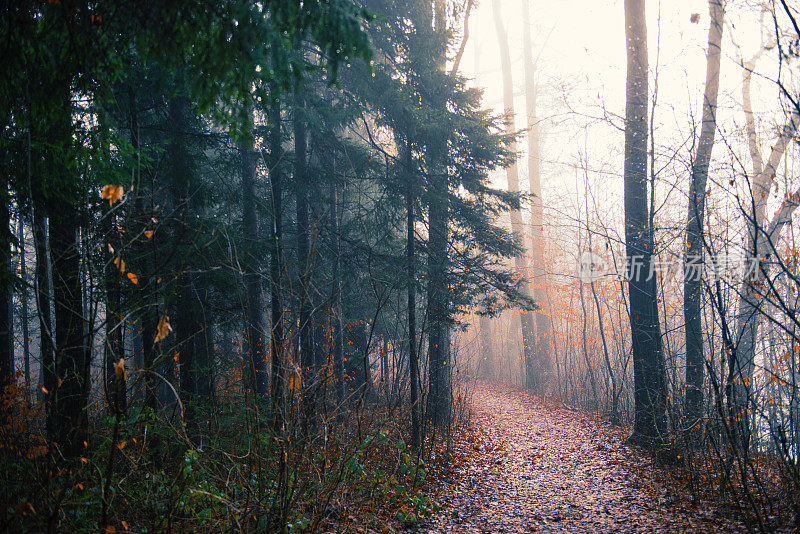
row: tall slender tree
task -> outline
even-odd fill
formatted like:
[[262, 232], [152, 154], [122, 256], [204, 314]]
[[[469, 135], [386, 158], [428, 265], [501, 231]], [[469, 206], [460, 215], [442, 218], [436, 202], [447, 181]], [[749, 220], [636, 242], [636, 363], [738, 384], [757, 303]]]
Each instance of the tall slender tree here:
[[630, 307], [629, 307], [633, 352], [635, 421], [631, 442], [651, 447], [660, 443], [666, 438], [666, 382], [663, 361], [655, 275], [652, 277], [653, 245], [648, 208], [647, 165], [648, 159], [648, 76], [647, 37], [644, 0], [626, 0], [624, 4], [627, 57], [624, 184], [625, 232]]
[[[512, 74], [511, 63], [507, 33], [504, 26], [499, 0], [493, 0], [493, 9], [495, 26], [500, 47], [501, 65], [503, 76], [503, 97], [507, 136], [513, 137], [516, 133]], [[527, 388], [534, 388], [538, 383], [539, 379], [537, 371], [536, 352], [535, 329], [533, 313], [524, 309], [519, 315], [522, 335], [523, 358], [525, 373], [525, 384]], [[512, 164], [506, 168], [506, 173], [509, 191], [519, 193], [519, 176], [517, 163], [515, 159]], [[511, 212], [511, 223], [513, 232], [524, 241], [522, 217], [520, 210], [516, 209]], [[522, 277], [528, 277], [528, 271], [524, 254], [515, 257], [515, 267]], [[529, 295], [531, 290], [526, 280], [522, 286], [523, 293]], [[511, 150], [516, 152], [516, 140], [511, 142]]]
[[304, 98], [298, 81], [295, 96], [295, 102], [293, 118], [294, 142], [294, 183], [296, 202], [297, 277], [299, 289], [297, 299], [299, 326], [299, 344], [300, 364], [302, 371], [302, 384], [304, 423], [307, 423], [314, 414], [313, 398], [311, 388], [315, 378], [314, 353], [312, 338], [312, 327], [311, 278], [312, 268], [310, 250], [310, 222], [308, 198], [309, 181], [307, 174], [307, 136]]
[[254, 141], [252, 126], [245, 128], [240, 145], [242, 181], [242, 206], [244, 241], [247, 245], [244, 276], [246, 311], [246, 325], [248, 354], [247, 365], [248, 380], [253, 391], [260, 400], [267, 394], [267, 386], [265, 324], [263, 310], [263, 297], [259, 273], [258, 243], [259, 229], [256, 205], [257, 198], [256, 185], [256, 154], [253, 147]]
[[0, 193], [0, 299], [2, 303], [0, 307], [0, 391], [4, 392], [5, 387], [13, 383], [14, 366], [13, 323], [12, 305], [13, 299], [13, 275], [11, 262], [13, 234], [9, 226], [11, 222], [9, 206], [10, 202], [8, 184], [4, 182], [3, 189]]
[[702, 126], [692, 167], [692, 179], [690, 187], [686, 233], [686, 242], [684, 280], [684, 315], [686, 335], [686, 360], [685, 371], [686, 393], [685, 409], [686, 423], [689, 427], [695, 426], [701, 417], [704, 403], [704, 392], [705, 361], [703, 343], [701, 314], [702, 300], [702, 266], [704, 254], [704, 222], [706, 186], [716, 130], [717, 101], [719, 86], [721, 48], [725, 8], [725, 0], [709, 0], [710, 23], [709, 27], [705, 89], [703, 99]]
[[36, 308], [39, 321], [40, 363], [40, 381], [47, 419], [48, 435], [52, 435], [51, 422], [52, 402], [55, 389], [55, 361], [53, 349], [53, 332], [51, 312], [51, 283], [49, 263], [47, 222], [42, 210], [33, 206], [33, 227], [34, 247], [36, 255], [35, 274], [35, 282]]
[[281, 271], [283, 264], [283, 200], [282, 196], [283, 186], [281, 112], [281, 102], [274, 87], [273, 88], [269, 112], [269, 137], [268, 174], [270, 182], [270, 214], [270, 261], [271, 359], [271, 404], [273, 429], [278, 432], [283, 424], [284, 338], [283, 321], [282, 278]]
[[418, 449], [421, 443], [421, 431], [419, 413], [419, 360], [417, 352], [416, 299], [416, 285], [415, 244], [416, 240], [415, 229], [415, 208], [416, 202], [413, 171], [413, 160], [409, 141], [399, 140], [403, 149], [401, 168], [404, 172], [404, 178], [406, 182], [405, 202], [406, 206], [406, 249], [405, 253], [407, 284], [407, 305], [409, 372], [411, 415], [411, 440], [413, 448]]
[[552, 369], [551, 355], [549, 349], [551, 345], [550, 319], [542, 308], [546, 300], [547, 272], [545, 268], [544, 252], [545, 248], [544, 233], [543, 197], [541, 183], [541, 156], [539, 119], [537, 111], [538, 90], [535, 77], [536, 69], [533, 58], [533, 49], [530, 26], [531, 26], [529, 0], [522, 0], [523, 48], [528, 150], [527, 154], [531, 217], [530, 234], [532, 264], [528, 274], [532, 280], [532, 296], [540, 309], [534, 312], [534, 317], [536, 330], [533, 351], [537, 377], [540, 382], [545, 379]]
[[[451, 326], [448, 269], [448, 249], [450, 217], [450, 188], [447, 164], [447, 140], [442, 136], [432, 136], [427, 143], [427, 157], [431, 173], [428, 191], [428, 284], [427, 293], [429, 326], [428, 345], [429, 384], [428, 405], [428, 419], [436, 426], [449, 424], [451, 413], [451, 371], [453, 363], [450, 359], [450, 330]], [[448, 34], [444, 0], [435, 0], [432, 13], [426, 9], [420, 18], [422, 36], [426, 35], [431, 48], [430, 82], [447, 76], [445, 69]], [[446, 105], [446, 94], [442, 91], [429, 92], [430, 104], [434, 109], [444, 109]]]

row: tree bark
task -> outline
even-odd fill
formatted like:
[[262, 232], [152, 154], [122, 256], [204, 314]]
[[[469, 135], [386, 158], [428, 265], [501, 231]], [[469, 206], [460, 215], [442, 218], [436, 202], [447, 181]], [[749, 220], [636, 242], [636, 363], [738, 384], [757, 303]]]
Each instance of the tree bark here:
[[[158, 409], [157, 384], [154, 373], [157, 353], [155, 338], [158, 319], [158, 284], [151, 284], [157, 277], [155, 261], [157, 246], [154, 237], [146, 241], [138, 240], [134, 247], [134, 255], [140, 259], [138, 276], [147, 283], [138, 283], [136, 294], [140, 308], [136, 337], [141, 342], [140, 346], [142, 358], [144, 405], [154, 412]], [[128, 108], [129, 132], [133, 153], [137, 156], [137, 161], [131, 171], [134, 180], [136, 191], [134, 202], [134, 214], [141, 226], [148, 225], [153, 213], [148, 213], [145, 208], [145, 190], [142, 178], [142, 169], [140, 161], [140, 141], [139, 120], [136, 95], [133, 86], [128, 86]], [[154, 452], [160, 446], [156, 437], [153, 446]]]
[[83, 449], [83, 442], [87, 439], [88, 421], [86, 411], [86, 404], [89, 387], [89, 364], [84, 337], [84, 324], [79, 263], [77, 208], [68, 201], [50, 210], [50, 224], [55, 310], [55, 349], [57, 383], [55, 397], [55, 440], [67, 458], [77, 457]]
[[333, 320], [334, 336], [333, 361], [336, 384], [336, 394], [337, 410], [340, 414], [344, 414], [345, 386], [344, 359], [343, 354], [342, 309], [342, 287], [340, 275], [341, 238], [340, 234], [341, 228], [341, 211], [339, 190], [338, 185], [333, 185], [332, 190], [333, 206], [334, 242], [333, 281]]
[[625, 28], [627, 51], [624, 189], [626, 251], [628, 258], [630, 313], [634, 370], [634, 389], [635, 421], [631, 441], [646, 446], [659, 445], [666, 436], [667, 425], [666, 412], [666, 383], [664, 374], [655, 276], [651, 276], [652, 270], [652, 232], [648, 214], [647, 175], [648, 149], [648, 73], [647, 38], [644, 0], [625, 0]]
[[304, 113], [304, 100], [298, 86], [295, 98], [295, 106], [293, 122], [295, 150], [294, 169], [294, 183], [296, 199], [298, 280], [299, 293], [298, 298], [299, 333], [300, 364], [302, 373], [301, 388], [303, 399], [303, 420], [306, 425], [314, 415], [313, 397], [311, 388], [315, 379], [314, 350], [312, 339], [312, 324], [310, 294], [311, 273], [310, 258], [310, 240], [307, 167], [307, 134]]
[[20, 295], [21, 305], [21, 317], [23, 358], [24, 370], [25, 391], [29, 394], [31, 385], [30, 366], [29, 311], [27, 269], [24, 226], [22, 214], [18, 214], [18, 236], [20, 263], [20, 277], [22, 281], [22, 286]]
[[[544, 250], [543, 201], [541, 182], [541, 158], [539, 121], [537, 115], [537, 99], [538, 93], [535, 80], [535, 66], [533, 62], [530, 29], [529, 0], [522, 0], [524, 68], [526, 95], [529, 191], [532, 196], [531, 203], [531, 230], [532, 266], [529, 273], [533, 281], [532, 295], [538, 306], [543, 306], [546, 300], [547, 273], [545, 269]], [[551, 356], [549, 352], [551, 338], [549, 318], [541, 309], [533, 313], [536, 327], [533, 349], [535, 362], [540, 381], [546, 378], [552, 370]]]
[[46, 218], [40, 209], [34, 207], [33, 223], [34, 246], [36, 254], [35, 279], [36, 295], [36, 304], [39, 321], [40, 339], [40, 379], [47, 420], [48, 435], [53, 436], [53, 417], [52, 412], [56, 381], [55, 370], [55, 358], [53, 350], [53, 330], [51, 312], [51, 286], [48, 250], [48, 235]]
[[703, 225], [707, 177], [715, 138], [717, 102], [720, 70], [721, 46], [724, 18], [724, 0], [709, 0], [710, 23], [708, 39], [707, 64], [701, 131], [692, 168], [692, 180], [690, 188], [686, 233], [686, 250], [684, 276], [684, 312], [686, 343], [686, 355], [685, 378], [686, 385], [685, 424], [693, 428], [701, 418], [704, 404], [704, 377], [705, 363], [701, 322], [702, 290], [702, 267], [704, 254]]
[[737, 436], [744, 448], [749, 447], [749, 418], [747, 414], [755, 365], [756, 338], [762, 312], [764, 282], [768, 265], [763, 261], [774, 252], [772, 239], [778, 236], [782, 227], [788, 222], [800, 199], [800, 190], [793, 195], [789, 195], [771, 221], [766, 220], [766, 209], [769, 195], [775, 183], [776, 172], [790, 141], [797, 131], [800, 118], [794, 109], [790, 114], [789, 122], [783, 127], [778, 139], [772, 147], [768, 160], [764, 162], [759, 146], [751, 100], [751, 82], [756, 63], [764, 49], [762, 48], [751, 60], [744, 64], [742, 89], [743, 109], [746, 120], [746, 132], [753, 168], [750, 180], [752, 197], [750, 206], [744, 207], [748, 233], [745, 254], [748, 267], [755, 266], [741, 282], [736, 319], [735, 352], [730, 356], [728, 380], [726, 387], [731, 420], [736, 426]]
[[[505, 128], [508, 135], [515, 135], [513, 91], [513, 86], [508, 39], [503, 23], [499, 0], [493, 0], [493, 9], [494, 19], [500, 50], [503, 81], [503, 95], [505, 115]], [[520, 322], [522, 335], [524, 370], [525, 368], [525, 386], [530, 389], [535, 387], [539, 380], [535, 358], [535, 337], [533, 316], [531, 312], [523, 310], [520, 314]], [[527, 279], [527, 268], [524, 255], [517, 255], [515, 259], [515, 266], [519, 275], [525, 278], [520, 291], [525, 295], [530, 295], [530, 288]], [[519, 179], [516, 159], [506, 170], [509, 191], [519, 193]], [[512, 231], [524, 242], [524, 237], [521, 213], [519, 209], [510, 211]], [[516, 141], [512, 141], [509, 148], [513, 153], [517, 150]]]
[[283, 176], [281, 164], [282, 155], [281, 116], [280, 100], [274, 99], [269, 110], [270, 121], [269, 156], [269, 176], [271, 188], [271, 229], [270, 252], [271, 341], [271, 405], [273, 429], [278, 433], [283, 425], [283, 387], [284, 383], [283, 362], [283, 349], [284, 345], [281, 271], [283, 262], [282, 223], [282, 184]]
[[212, 314], [209, 308], [209, 299], [210, 295], [209, 284], [206, 274], [200, 274], [195, 281], [195, 291], [198, 304], [197, 317], [199, 328], [196, 338], [195, 349], [195, 356], [196, 360], [195, 367], [195, 392], [199, 403], [207, 402], [215, 396], [215, 353], [214, 324], [212, 320]]
[[0, 304], [0, 394], [8, 386], [14, 382], [13, 317], [12, 309], [13, 301], [13, 295], [11, 251], [11, 246], [13, 239], [13, 234], [10, 228], [10, 220], [8, 186], [4, 182], [3, 189], [0, 193], [0, 268], [2, 278], [0, 300], [3, 304]]
[[[106, 258], [105, 276], [106, 304], [105, 340], [104, 349], [106, 392], [109, 411], [110, 415], [117, 415], [125, 413], [127, 409], [125, 374], [116, 372], [116, 364], [122, 359], [124, 365], [123, 317], [121, 311], [121, 280], [120, 271], [114, 261], [116, 254], [109, 252]], [[119, 241], [116, 237], [117, 227], [116, 213], [112, 212], [105, 215], [108, 222], [106, 229], [106, 250], [119, 250]]]
[[[446, 139], [437, 139], [427, 145], [427, 156], [431, 173], [428, 192], [429, 201], [428, 206], [428, 311], [429, 333], [428, 337], [429, 387], [427, 412], [429, 421], [435, 426], [446, 426], [451, 422], [451, 370], [454, 364], [450, 360], [449, 343], [451, 320], [449, 307], [450, 293], [448, 276], [449, 262], [448, 250], [449, 232], [449, 178], [447, 168], [448, 151]], [[446, 77], [447, 32], [444, 0], [434, 0], [433, 20], [427, 12], [421, 21], [425, 32], [429, 32], [433, 47], [431, 51], [436, 76]], [[446, 103], [438, 93], [431, 97], [430, 105], [435, 109], [444, 109]]]
[[246, 335], [248, 351], [247, 368], [249, 386], [254, 393], [257, 399], [262, 399], [267, 393], [266, 349], [265, 344], [265, 322], [262, 308], [263, 298], [261, 285], [258, 272], [257, 244], [258, 240], [258, 218], [256, 210], [256, 156], [253, 145], [252, 129], [249, 128], [240, 144], [242, 183], [243, 239], [245, 245], [244, 278], [246, 310]]
[[415, 190], [414, 185], [415, 177], [412, 171], [412, 160], [411, 149], [407, 140], [403, 143], [403, 166], [406, 177], [406, 230], [407, 234], [406, 255], [407, 285], [407, 298], [409, 368], [410, 398], [411, 408], [411, 437], [412, 447], [416, 450], [421, 446], [421, 432], [419, 416], [419, 394], [418, 387], [419, 365], [417, 351], [416, 316], [416, 277], [415, 254]]
[[480, 375], [485, 378], [488, 377], [494, 378], [493, 359], [492, 333], [491, 330], [491, 319], [486, 316], [479, 316], [480, 354], [480, 361], [479, 365]]

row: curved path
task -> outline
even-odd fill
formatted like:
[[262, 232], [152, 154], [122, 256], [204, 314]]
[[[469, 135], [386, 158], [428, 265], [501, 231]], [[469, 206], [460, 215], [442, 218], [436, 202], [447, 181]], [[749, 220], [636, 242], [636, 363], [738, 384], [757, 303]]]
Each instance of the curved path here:
[[443, 475], [438, 483], [437, 499], [445, 510], [426, 530], [430, 532], [513, 533], [532, 532], [734, 532], [743, 529], [725, 520], [718, 511], [693, 509], [686, 498], [671, 496], [661, 481], [663, 475], [646, 454], [623, 443], [625, 436], [620, 430], [575, 411], [547, 405], [533, 395], [478, 384], [472, 398], [473, 424], [456, 445], [457, 450], [469, 452], [457, 459], [455, 470]]

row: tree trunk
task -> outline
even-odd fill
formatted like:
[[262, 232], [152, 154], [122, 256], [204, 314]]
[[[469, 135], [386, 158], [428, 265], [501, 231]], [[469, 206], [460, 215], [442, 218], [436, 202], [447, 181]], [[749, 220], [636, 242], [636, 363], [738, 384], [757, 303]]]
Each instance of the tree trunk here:
[[[156, 393], [155, 365], [157, 349], [155, 339], [158, 320], [158, 284], [153, 284], [156, 274], [155, 260], [157, 247], [154, 237], [146, 241], [139, 240], [134, 247], [134, 256], [141, 258], [138, 276], [147, 283], [138, 283], [136, 295], [140, 309], [136, 337], [141, 341], [140, 348], [142, 356], [141, 368], [143, 372], [142, 386], [144, 391], [144, 406], [155, 412], [158, 408], [158, 401]], [[148, 225], [153, 214], [146, 212], [144, 204], [145, 200], [140, 161], [140, 137], [136, 94], [132, 85], [128, 87], [128, 113], [131, 147], [138, 160], [132, 170], [136, 191], [134, 202], [134, 212], [140, 225]], [[157, 436], [152, 446], [155, 451], [159, 447]]]
[[0, 296], [0, 350], [0, 394], [8, 386], [14, 382], [13, 317], [12, 309], [13, 303], [12, 265], [11, 258], [11, 244], [13, 240], [13, 234], [10, 228], [9, 198], [7, 184], [4, 183], [3, 189], [0, 193], [0, 271], [2, 271], [2, 292]]
[[68, 150], [73, 141], [71, 93], [68, 80], [58, 79], [53, 84], [53, 108], [45, 132], [46, 139], [54, 148], [48, 151], [44, 172], [48, 172], [47, 183], [59, 185], [45, 200], [41, 197], [50, 217], [50, 249], [52, 265], [55, 335], [55, 378], [52, 391], [53, 403], [50, 438], [57, 443], [63, 455], [68, 458], [75, 458], [82, 453], [87, 439], [88, 421], [86, 410], [89, 390], [89, 356], [84, 337], [85, 327], [78, 241], [78, 177], [57, 154], [60, 150]]
[[244, 278], [246, 310], [246, 335], [248, 351], [247, 366], [247, 379], [257, 399], [262, 399], [267, 393], [266, 349], [265, 344], [265, 324], [262, 306], [263, 297], [258, 271], [259, 260], [256, 255], [258, 236], [258, 218], [256, 210], [256, 155], [253, 148], [252, 131], [248, 131], [240, 144], [242, 183], [243, 239], [245, 245]]
[[269, 176], [271, 188], [271, 225], [270, 258], [271, 334], [271, 404], [273, 429], [278, 433], [283, 425], [283, 383], [284, 379], [283, 366], [283, 345], [284, 347], [281, 271], [283, 264], [282, 221], [282, 183], [283, 175], [281, 165], [282, 154], [281, 117], [280, 101], [276, 99], [271, 103], [270, 118]]
[[407, 237], [406, 254], [408, 315], [409, 357], [409, 370], [411, 414], [411, 437], [412, 447], [416, 450], [421, 446], [421, 433], [419, 415], [419, 398], [418, 383], [419, 369], [417, 352], [416, 315], [416, 280], [415, 257], [415, 221], [414, 208], [415, 202], [414, 183], [415, 177], [412, 171], [412, 156], [409, 144], [406, 140], [404, 144], [403, 162], [406, 179], [406, 193]]
[[209, 309], [209, 301], [210, 293], [207, 275], [201, 273], [195, 281], [195, 291], [197, 303], [197, 318], [199, 330], [195, 338], [195, 375], [194, 382], [196, 398], [199, 403], [204, 403], [210, 400], [215, 394], [214, 387], [215, 367], [215, 346], [213, 317]]
[[48, 436], [53, 436], [53, 402], [55, 390], [55, 358], [53, 350], [53, 331], [51, 313], [51, 285], [48, 251], [48, 239], [47, 222], [45, 217], [40, 209], [34, 208], [33, 219], [33, 231], [36, 256], [35, 278], [37, 315], [39, 319], [40, 341], [40, 379], [47, 420]]
[[740, 284], [734, 344], [735, 350], [731, 357], [726, 388], [731, 421], [736, 425], [737, 438], [745, 449], [749, 446], [750, 432], [747, 413], [755, 364], [756, 337], [762, 313], [761, 309], [765, 297], [764, 293], [768, 264], [764, 260], [774, 252], [773, 238], [777, 238], [783, 226], [787, 225], [800, 200], [800, 189], [786, 198], [772, 219], [768, 224], [766, 217], [767, 202], [772, 188], [776, 183], [774, 177], [790, 141], [795, 136], [800, 118], [796, 110], [791, 110], [789, 122], [782, 128], [778, 139], [772, 147], [768, 160], [764, 162], [758, 143], [755, 121], [751, 100], [751, 79], [757, 61], [764, 49], [762, 48], [753, 58], [744, 65], [742, 93], [748, 145], [753, 165], [753, 172], [750, 180], [752, 197], [744, 209], [748, 232], [745, 252], [748, 268], [753, 267]]
[[31, 381], [30, 372], [30, 360], [29, 308], [28, 293], [27, 270], [24, 224], [22, 214], [18, 214], [18, 235], [20, 262], [20, 277], [22, 281], [22, 286], [20, 294], [22, 316], [21, 317], [22, 336], [24, 373], [25, 389], [26, 393], [30, 394]]
[[181, 401], [184, 409], [183, 416], [187, 426], [193, 427], [195, 410], [197, 386], [197, 376], [196, 367], [197, 361], [195, 348], [196, 348], [199, 319], [197, 312], [197, 299], [195, 294], [191, 277], [185, 273], [180, 275], [178, 282], [178, 295], [179, 299], [175, 307], [175, 332], [180, 370], [179, 376]]
[[686, 253], [684, 275], [684, 314], [686, 337], [686, 356], [685, 379], [686, 385], [685, 424], [693, 428], [701, 418], [704, 404], [704, 380], [705, 360], [703, 349], [701, 314], [702, 297], [703, 231], [704, 211], [707, 177], [715, 138], [717, 101], [719, 82], [721, 50], [724, 16], [724, 0], [709, 0], [710, 22], [708, 41], [706, 82], [704, 96], [701, 132], [692, 168], [692, 180], [690, 189], [686, 233]]
[[486, 316], [479, 316], [480, 345], [480, 359], [478, 367], [479, 375], [484, 378], [490, 377], [494, 379], [493, 358], [492, 335], [491, 330], [491, 319]]
[[332, 187], [334, 236], [333, 285], [333, 300], [334, 304], [333, 315], [334, 340], [333, 361], [336, 384], [336, 394], [337, 410], [341, 415], [344, 411], [345, 389], [345, 380], [343, 350], [342, 311], [342, 287], [340, 275], [341, 238], [340, 234], [341, 228], [341, 214], [340, 197], [337, 184]]
[[[117, 372], [116, 366], [121, 359], [124, 368], [123, 318], [121, 311], [121, 273], [114, 261], [116, 255], [109, 252], [106, 259], [105, 275], [106, 311], [104, 356], [106, 375], [106, 392], [109, 411], [110, 415], [118, 415], [127, 412], [126, 386], [124, 373]], [[120, 248], [117, 237], [117, 219], [115, 213], [111, 212], [106, 215], [107, 224], [106, 231], [106, 250], [116, 250]]]
[[65, 456], [70, 458], [78, 456], [83, 451], [83, 443], [87, 438], [88, 423], [86, 411], [86, 402], [89, 389], [88, 356], [85, 346], [83, 308], [79, 263], [77, 210], [71, 203], [62, 201], [50, 210], [50, 225], [55, 311], [55, 352], [57, 381], [55, 397], [55, 439]]
[[[429, 143], [427, 156], [431, 170], [429, 189], [428, 222], [429, 239], [428, 246], [428, 311], [429, 329], [428, 352], [429, 370], [428, 418], [434, 426], [446, 426], [451, 422], [451, 371], [453, 364], [449, 357], [449, 341], [451, 322], [449, 306], [450, 294], [448, 275], [449, 262], [448, 251], [449, 229], [449, 178], [447, 168], [448, 148], [446, 139], [438, 139]], [[447, 76], [445, 69], [447, 44], [447, 33], [444, 0], [435, 0], [433, 21], [423, 19], [425, 30], [433, 32], [432, 40], [435, 44], [432, 52], [438, 75]], [[446, 103], [437, 93], [430, 98], [433, 109], [445, 109]]]
[[298, 88], [295, 98], [295, 107], [293, 121], [295, 150], [294, 175], [296, 199], [298, 280], [299, 293], [298, 300], [300, 365], [302, 374], [301, 385], [303, 400], [303, 420], [306, 425], [314, 415], [313, 397], [311, 388], [315, 379], [314, 356], [312, 340], [311, 308], [310, 295], [311, 271], [309, 248], [309, 219], [307, 167], [307, 136], [305, 118], [301, 115], [304, 111], [304, 100]]
[[[515, 135], [515, 120], [513, 96], [513, 86], [509, 48], [507, 35], [503, 23], [499, 0], [493, 0], [493, 10], [496, 31], [500, 48], [501, 64], [503, 79], [503, 91], [504, 109], [506, 117], [505, 128], [508, 135]], [[538, 384], [539, 378], [537, 371], [538, 366], [535, 361], [535, 337], [533, 316], [531, 312], [523, 310], [520, 314], [520, 323], [522, 335], [524, 369], [525, 373], [525, 386], [532, 389]], [[519, 180], [516, 159], [506, 170], [509, 191], [519, 193]], [[524, 236], [521, 213], [519, 209], [515, 209], [510, 213], [512, 230], [524, 243]], [[515, 266], [520, 276], [527, 278], [527, 268], [524, 253], [515, 257]], [[531, 294], [527, 279], [522, 283], [521, 292], [527, 296]], [[512, 141], [509, 148], [513, 153], [517, 150], [516, 141]]]
[[[532, 295], [538, 306], [543, 306], [546, 300], [546, 291], [547, 273], [545, 269], [544, 251], [543, 204], [541, 184], [541, 157], [539, 123], [537, 115], [537, 89], [535, 79], [535, 67], [532, 57], [532, 44], [530, 34], [529, 0], [522, 0], [524, 67], [527, 121], [529, 191], [532, 196], [531, 203], [531, 229], [532, 267], [529, 273], [533, 281]], [[551, 356], [549, 352], [551, 338], [549, 317], [540, 309], [534, 313], [536, 330], [533, 349], [536, 372], [541, 382], [552, 371]]]
[[[205, 341], [203, 302], [200, 293], [200, 276], [192, 272], [195, 266], [191, 258], [182, 256], [178, 268], [177, 286], [179, 301], [175, 307], [176, 329], [180, 368], [180, 387], [184, 410], [184, 417], [188, 426], [195, 427], [195, 407], [200, 398], [199, 392], [201, 383], [207, 395], [210, 372], [208, 365], [208, 348]], [[167, 163], [171, 177], [171, 191], [177, 218], [173, 241], [179, 244], [183, 235], [193, 235], [192, 226], [201, 214], [202, 208], [195, 199], [192, 189], [192, 183], [197, 180], [196, 164], [188, 148], [186, 134], [192, 127], [193, 110], [187, 97], [179, 94], [169, 102], [170, 141], [167, 148]], [[254, 185], [250, 183], [250, 188], [254, 190]], [[248, 185], [242, 176], [244, 185]], [[248, 195], [245, 191], [243, 186], [243, 194]]]
[[647, 176], [648, 148], [648, 69], [645, 0], [625, 0], [625, 29], [628, 61], [626, 87], [625, 153], [624, 178], [625, 234], [628, 263], [630, 314], [634, 369], [634, 393], [635, 415], [634, 430], [630, 441], [646, 446], [655, 446], [664, 440], [667, 428], [666, 409], [666, 382], [664, 374], [655, 276], [651, 276], [652, 254], [651, 228], [648, 213]]

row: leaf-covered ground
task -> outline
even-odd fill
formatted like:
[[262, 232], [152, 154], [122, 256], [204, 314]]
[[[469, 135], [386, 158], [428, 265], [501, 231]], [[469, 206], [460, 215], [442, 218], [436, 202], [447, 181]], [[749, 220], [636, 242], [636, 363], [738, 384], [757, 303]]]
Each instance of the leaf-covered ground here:
[[645, 452], [624, 444], [626, 435], [622, 430], [579, 412], [551, 405], [522, 392], [478, 384], [472, 399], [473, 417], [471, 427], [459, 434], [454, 445], [456, 459], [449, 471], [441, 472], [433, 483], [444, 513], [420, 530], [432, 532], [736, 532], [745, 530], [743, 526], [726, 519], [722, 511], [693, 507], [686, 497], [677, 494], [663, 479], [665, 474]]

